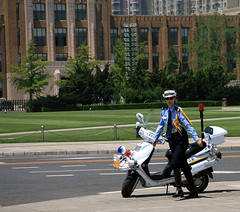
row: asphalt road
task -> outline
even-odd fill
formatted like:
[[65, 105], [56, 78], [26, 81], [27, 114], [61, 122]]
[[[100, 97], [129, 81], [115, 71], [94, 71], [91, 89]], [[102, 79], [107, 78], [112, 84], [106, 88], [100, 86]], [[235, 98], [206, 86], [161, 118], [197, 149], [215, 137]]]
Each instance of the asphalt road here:
[[[75, 155], [69, 156], [54, 156], [18, 157], [0, 157], [0, 205], [5, 206], [59, 199], [83, 196], [94, 195], [106, 192], [119, 191], [125, 176], [125, 172], [120, 172], [113, 169], [112, 162], [112, 155], [96, 155], [77, 156]], [[231, 152], [222, 152], [224, 157], [214, 168], [214, 179], [209, 182], [228, 181], [239, 181], [240, 177], [240, 152], [229, 151]], [[152, 172], [161, 170], [167, 162], [163, 153], [155, 153], [151, 162], [150, 169]], [[140, 184], [138, 188], [141, 188]]]

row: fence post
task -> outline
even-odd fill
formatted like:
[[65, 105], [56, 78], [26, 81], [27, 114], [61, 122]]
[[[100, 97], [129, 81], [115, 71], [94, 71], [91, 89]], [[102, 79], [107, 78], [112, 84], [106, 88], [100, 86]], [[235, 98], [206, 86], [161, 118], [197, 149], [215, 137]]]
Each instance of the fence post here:
[[116, 141], [117, 139], [117, 124], [114, 124], [114, 137]]
[[44, 142], [44, 126], [42, 124], [41, 129], [41, 141]]

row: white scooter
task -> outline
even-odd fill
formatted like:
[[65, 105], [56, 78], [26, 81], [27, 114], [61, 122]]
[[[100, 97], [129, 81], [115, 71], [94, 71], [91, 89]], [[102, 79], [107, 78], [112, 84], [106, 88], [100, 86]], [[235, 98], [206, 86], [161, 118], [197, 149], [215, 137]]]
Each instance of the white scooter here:
[[[146, 129], [147, 123], [144, 122], [144, 115], [137, 113], [137, 118], [143, 123], [143, 127], [140, 129], [139, 134], [144, 140], [139, 143], [134, 150], [126, 150], [125, 146], [121, 146], [117, 149], [120, 154], [114, 154], [114, 167], [119, 170], [128, 170], [127, 175], [123, 183], [121, 192], [123, 197], [130, 197], [137, 185], [139, 181], [143, 187], [167, 186], [171, 185], [175, 186], [174, 176], [169, 164], [165, 168], [163, 171], [152, 174], [149, 171], [148, 165], [154, 152], [154, 148], [152, 144], [154, 132]], [[214, 165], [219, 162], [222, 156], [215, 145], [224, 143], [227, 132], [225, 129], [216, 126], [206, 127], [204, 133], [202, 129], [202, 139], [204, 136], [204, 147], [200, 148], [196, 143], [190, 144], [188, 149], [184, 155], [188, 158], [188, 162], [191, 167], [191, 171], [194, 179], [194, 182], [199, 193], [204, 191], [207, 187], [209, 182], [209, 177], [213, 178], [212, 174]], [[190, 188], [183, 173], [182, 174], [182, 186], [186, 187], [190, 192]], [[158, 143], [164, 144], [166, 140], [165, 136], [160, 136]], [[167, 150], [166, 155], [171, 162], [171, 150]]]

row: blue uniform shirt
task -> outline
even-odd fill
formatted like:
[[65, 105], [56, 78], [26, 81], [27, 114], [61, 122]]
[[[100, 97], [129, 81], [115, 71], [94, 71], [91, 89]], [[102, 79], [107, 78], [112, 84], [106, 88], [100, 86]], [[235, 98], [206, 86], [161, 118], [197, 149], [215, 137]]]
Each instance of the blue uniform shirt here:
[[[164, 108], [161, 113], [161, 118], [160, 123], [157, 128], [155, 134], [153, 141], [156, 142], [158, 139], [165, 125], [167, 126], [168, 122], [168, 116], [169, 112], [167, 111], [171, 110], [172, 122], [172, 127], [175, 128], [174, 123], [173, 125], [173, 120], [176, 120], [175, 113], [175, 107], [179, 107], [174, 104], [172, 108], [167, 108], [169, 107]], [[195, 130], [185, 117], [181, 112], [179, 109], [177, 112], [179, 123], [184, 126], [188, 132], [196, 142], [197, 140], [198, 142], [199, 138]]]

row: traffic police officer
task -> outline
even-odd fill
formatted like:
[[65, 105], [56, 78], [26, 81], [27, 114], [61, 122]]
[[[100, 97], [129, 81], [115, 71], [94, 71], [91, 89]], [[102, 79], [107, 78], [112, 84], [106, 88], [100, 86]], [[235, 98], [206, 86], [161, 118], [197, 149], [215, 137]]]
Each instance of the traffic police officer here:
[[191, 172], [191, 168], [189, 166], [187, 162], [187, 158], [184, 157], [184, 154], [187, 149], [189, 144], [187, 130], [189, 134], [190, 134], [200, 147], [203, 145], [191, 123], [187, 116], [179, 106], [175, 105], [176, 98], [176, 94], [175, 90], [168, 90], [164, 92], [163, 96], [165, 99], [168, 107], [164, 107], [161, 113], [161, 118], [160, 123], [156, 130], [153, 142], [154, 148], [158, 139], [165, 125], [167, 126], [167, 131], [166, 136], [167, 136], [170, 148], [173, 154], [171, 163], [171, 167], [174, 171], [174, 175], [176, 187], [176, 192], [172, 197], [183, 197], [184, 195], [183, 191], [181, 187], [181, 173], [180, 168], [181, 168], [191, 188], [190, 194], [185, 198], [197, 198], [198, 194], [195, 186]]

